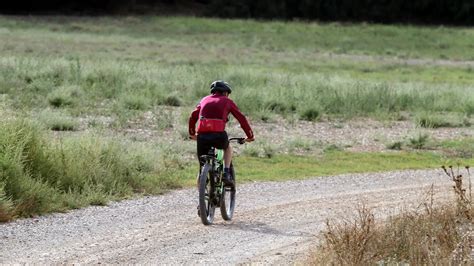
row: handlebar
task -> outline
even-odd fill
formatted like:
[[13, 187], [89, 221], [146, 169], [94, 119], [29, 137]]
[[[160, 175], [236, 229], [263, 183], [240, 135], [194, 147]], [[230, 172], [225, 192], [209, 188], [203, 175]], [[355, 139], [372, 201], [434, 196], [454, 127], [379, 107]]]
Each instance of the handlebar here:
[[[246, 138], [239, 138], [233, 137], [235, 138], [229, 138], [229, 142], [236, 142], [240, 144], [241, 144], [241, 145], [246, 143]], [[197, 139], [190, 136], [187, 138], [194, 140], [195, 140]]]
[[243, 145], [241, 144], [245, 144], [245, 138], [229, 138], [229, 142], [235, 141], [240, 144]]

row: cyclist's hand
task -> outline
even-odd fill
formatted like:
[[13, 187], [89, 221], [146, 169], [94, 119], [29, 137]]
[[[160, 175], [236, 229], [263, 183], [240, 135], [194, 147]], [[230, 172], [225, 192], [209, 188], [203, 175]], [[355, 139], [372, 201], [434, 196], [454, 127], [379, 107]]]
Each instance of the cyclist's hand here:
[[256, 139], [254, 138], [247, 138], [246, 137], [245, 142], [252, 142]]
[[197, 135], [191, 135], [190, 134], [189, 139], [196, 140], [197, 140]]

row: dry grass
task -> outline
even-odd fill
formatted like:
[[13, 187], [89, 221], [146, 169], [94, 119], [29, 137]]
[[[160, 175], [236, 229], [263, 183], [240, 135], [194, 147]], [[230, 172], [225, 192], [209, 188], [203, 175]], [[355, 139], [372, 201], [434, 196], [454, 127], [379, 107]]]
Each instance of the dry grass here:
[[447, 168], [443, 167], [446, 173], [454, 182], [455, 203], [435, 204], [433, 187], [429, 192], [418, 210], [406, 210], [396, 216], [391, 217], [385, 222], [375, 222], [374, 211], [363, 204], [358, 209], [358, 214], [355, 218], [341, 222], [327, 222], [327, 228], [324, 234], [324, 240], [310, 259], [310, 264], [321, 265], [352, 265], [391, 264], [407, 263], [415, 265], [438, 264], [457, 264], [472, 263], [470, 256], [470, 244], [472, 240], [472, 214], [473, 216], [469, 167], [465, 168], [469, 180], [468, 189], [464, 188], [463, 177], [459, 170], [455, 173], [452, 167]]

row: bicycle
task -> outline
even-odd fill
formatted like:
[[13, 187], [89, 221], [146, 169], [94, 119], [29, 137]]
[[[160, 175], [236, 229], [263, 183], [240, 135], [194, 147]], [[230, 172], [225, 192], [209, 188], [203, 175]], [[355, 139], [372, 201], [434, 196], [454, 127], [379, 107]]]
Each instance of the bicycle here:
[[[199, 177], [199, 215], [203, 224], [205, 225], [209, 225], [213, 223], [216, 205], [220, 207], [222, 218], [227, 221], [232, 219], [235, 206], [235, 196], [236, 192], [235, 183], [232, 187], [225, 186], [222, 180], [224, 164], [224, 152], [223, 150], [212, 147], [209, 151], [207, 155], [203, 155], [199, 158], [204, 162]], [[229, 142], [235, 141], [240, 144], [245, 144], [245, 138], [230, 138]], [[235, 171], [232, 163], [231, 162], [230, 169], [231, 178], [235, 181]]]

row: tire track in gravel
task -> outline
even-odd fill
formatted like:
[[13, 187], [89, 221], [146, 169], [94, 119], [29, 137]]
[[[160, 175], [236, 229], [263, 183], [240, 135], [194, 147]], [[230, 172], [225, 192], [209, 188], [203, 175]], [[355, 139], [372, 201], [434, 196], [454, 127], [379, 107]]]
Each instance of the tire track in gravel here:
[[355, 213], [358, 203], [364, 202], [367, 206], [375, 208], [376, 215], [382, 218], [395, 213], [402, 208], [416, 207], [420, 202], [424, 192], [433, 184], [438, 198], [444, 199], [452, 194], [448, 191], [453, 183], [440, 171], [432, 170], [419, 170], [361, 174], [350, 174], [297, 181], [281, 182], [268, 182], [245, 184], [238, 187], [237, 204], [234, 220], [226, 223], [218, 216], [213, 226], [203, 226], [196, 214], [197, 192], [193, 189], [173, 191], [164, 195], [112, 203], [105, 207], [91, 207], [62, 214], [55, 214], [32, 219], [26, 219], [0, 225], [0, 264], [9, 263], [76, 263], [87, 264], [98, 263], [131, 264], [153, 263], [168, 264], [236, 264], [259, 263], [268, 264], [293, 262], [304, 257], [309, 248], [318, 240], [318, 236], [325, 227], [325, 220], [349, 216]]

